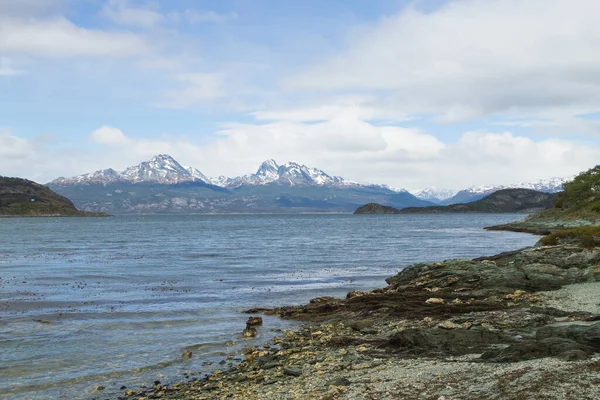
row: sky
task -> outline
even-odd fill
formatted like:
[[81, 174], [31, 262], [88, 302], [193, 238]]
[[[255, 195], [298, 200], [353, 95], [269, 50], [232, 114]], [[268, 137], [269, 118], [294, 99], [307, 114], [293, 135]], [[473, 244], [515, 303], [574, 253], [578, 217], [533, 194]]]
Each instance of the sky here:
[[506, 184], [573, 175], [600, 163], [600, 4], [594, 0], [25, 0], [0, 0], [0, 175], [22, 177], [45, 183], [61, 176], [68, 177], [105, 168], [120, 170], [165, 152], [184, 165], [196, 167], [207, 176], [235, 176], [254, 172], [263, 160], [274, 159], [280, 163], [295, 161], [352, 180], [414, 190], [432, 186], [454, 189], [486, 184]]

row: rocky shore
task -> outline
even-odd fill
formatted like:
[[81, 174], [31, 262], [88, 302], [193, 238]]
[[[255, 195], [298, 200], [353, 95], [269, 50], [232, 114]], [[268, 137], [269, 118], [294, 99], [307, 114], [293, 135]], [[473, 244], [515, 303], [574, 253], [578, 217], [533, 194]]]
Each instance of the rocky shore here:
[[[304, 321], [306, 326], [296, 331], [285, 331], [271, 343], [259, 348], [247, 348], [241, 362], [200, 380], [169, 385], [158, 383], [153, 387], [124, 391], [120, 399], [423, 399], [441, 400], [462, 399], [595, 399], [600, 398], [600, 323], [600, 281], [600, 248], [584, 246], [574, 240], [564, 240], [554, 246], [539, 246], [472, 260], [454, 260], [410, 266], [387, 280], [388, 286], [368, 292], [350, 292], [345, 300], [321, 296], [302, 306], [247, 310], [251, 315], [266, 314]], [[252, 319], [251, 329], [266, 329]]]

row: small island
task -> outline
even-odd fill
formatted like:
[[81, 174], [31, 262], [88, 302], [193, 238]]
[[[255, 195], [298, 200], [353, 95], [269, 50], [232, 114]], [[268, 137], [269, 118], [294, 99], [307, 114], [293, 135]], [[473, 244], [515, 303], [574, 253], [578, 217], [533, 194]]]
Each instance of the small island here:
[[69, 199], [56, 193], [50, 189], [44, 186], [29, 180], [19, 178], [3, 177], [0, 176], [0, 217], [46, 217], [51, 216], [70, 217], [93, 216], [109, 216], [104, 213], [87, 212], [78, 210]]

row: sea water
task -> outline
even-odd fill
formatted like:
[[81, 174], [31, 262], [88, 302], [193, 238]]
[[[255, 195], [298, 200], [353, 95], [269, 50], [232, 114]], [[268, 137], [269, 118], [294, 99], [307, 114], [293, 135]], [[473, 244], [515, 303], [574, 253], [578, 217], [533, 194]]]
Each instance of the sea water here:
[[[267, 317], [256, 339], [242, 339], [240, 335], [248, 316], [240, 312], [248, 308], [302, 304], [314, 297], [329, 295], [343, 297], [348, 291], [386, 286], [384, 279], [412, 263], [488, 255], [533, 245], [537, 238], [528, 234], [484, 231], [482, 227], [520, 219], [522, 215], [496, 214], [456, 214], [414, 215], [143, 215], [102, 218], [20, 218], [0, 219], [0, 397], [10, 399], [64, 399], [115, 398], [123, 386], [134, 388], [158, 380], [165, 383], [202, 377], [216, 368], [227, 368], [223, 361], [227, 356], [239, 357], [243, 347], [262, 343], [297, 323]], [[184, 350], [192, 350], [192, 359], [181, 358]]]

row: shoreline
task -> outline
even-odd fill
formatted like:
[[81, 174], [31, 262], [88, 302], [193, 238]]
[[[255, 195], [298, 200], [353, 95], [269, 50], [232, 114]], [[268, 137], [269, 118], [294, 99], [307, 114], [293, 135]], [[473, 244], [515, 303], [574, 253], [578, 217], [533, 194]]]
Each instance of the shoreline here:
[[[259, 308], [246, 311], [254, 316], [261, 313], [309, 323], [297, 330], [287, 331], [264, 346], [245, 349], [245, 361], [222, 371], [218, 370], [201, 380], [164, 385], [159, 382], [154, 387], [125, 390], [118, 399], [248, 399], [253, 398], [276, 399], [481, 399], [600, 399], [600, 357], [594, 353], [600, 350], [600, 344], [585, 338], [600, 336], [600, 315], [590, 306], [600, 303], [600, 249], [585, 249], [569, 243], [555, 246], [533, 247], [470, 260], [450, 260], [412, 265], [386, 280], [388, 286], [367, 292], [353, 291], [344, 299], [322, 297], [311, 300], [308, 304], [270, 309]], [[582, 297], [568, 294], [577, 293], [583, 283], [589, 308], [575, 307]]]

